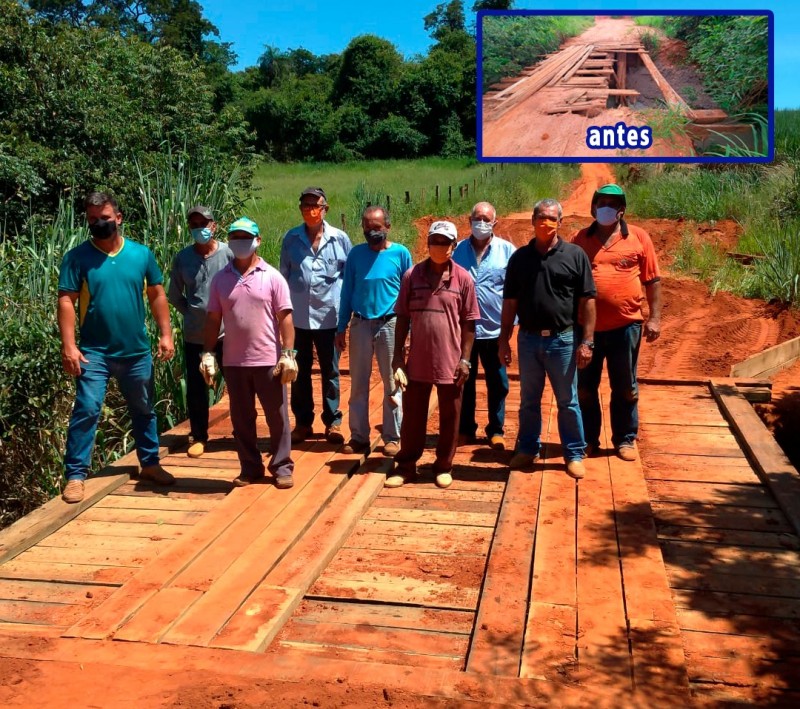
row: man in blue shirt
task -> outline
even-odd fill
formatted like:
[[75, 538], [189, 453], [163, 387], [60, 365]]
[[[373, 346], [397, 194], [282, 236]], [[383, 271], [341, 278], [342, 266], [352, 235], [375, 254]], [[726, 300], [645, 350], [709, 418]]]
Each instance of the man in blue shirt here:
[[[198, 205], [188, 211], [187, 220], [194, 243], [182, 249], [173, 260], [167, 300], [183, 315], [183, 335], [187, 408], [190, 422], [190, 438], [192, 442], [187, 451], [189, 457], [196, 458], [203, 455], [208, 438], [209, 403], [208, 388], [200, 371], [200, 358], [204, 350], [203, 342], [210, 284], [215, 274], [227, 266], [233, 259], [233, 254], [226, 244], [216, 240], [216, 223], [210, 208]], [[214, 351], [219, 362], [223, 362], [223, 332], [221, 332]]]
[[377, 361], [384, 388], [382, 436], [385, 456], [394, 456], [399, 450], [400, 429], [402, 417], [402, 405], [400, 392], [394, 392], [393, 365], [396, 317], [394, 312], [403, 274], [412, 267], [411, 255], [406, 247], [388, 240], [391, 221], [388, 211], [377, 205], [367, 207], [362, 216], [362, 227], [366, 243], [357, 245], [351, 250], [346, 263], [340, 304], [336, 348], [343, 352], [346, 346], [346, 331], [350, 324], [350, 363], [351, 389], [349, 406], [351, 439], [342, 450], [347, 453], [362, 453], [368, 450], [370, 441], [369, 402], [370, 379], [374, 354]]
[[294, 317], [296, 358], [299, 373], [291, 391], [291, 406], [295, 419], [295, 428], [291, 437], [292, 443], [301, 443], [313, 434], [314, 407], [311, 374], [315, 347], [320, 369], [323, 399], [322, 421], [325, 426], [325, 437], [332, 444], [344, 443], [341, 427], [338, 353], [334, 345], [344, 266], [352, 245], [346, 233], [328, 224], [323, 218], [329, 209], [324, 190], [318, 187], [308, 187], [300, 194], [300, 209], [304, 223], [288, 231], [284, 236], [280, 257], [280, 271], [289, 284]]
[[[96, 432], [109, 378], [115, 378], [128, 407], [142, 479], [165, 485], [174, 484], [174, 477], [160, 466], [151, 346], [145, 323], [144, 292], [161, 333], [158, 345], [158, 358], [170, 360], [174, 353], [168, 304], [162, 283], [163, 278], [151, 251], [143, 245], [123, 238], [119, 231], [123, 216], [114, 197], [107, 193], [93, 192], [84, 201], [91, 238], [65, 254], [59, 274], [57, 319], [62, 342], [62, 363], [65, 371], [76, 378], [76, 396], [67, 434], [65, 461], [66, 486], [61, 497], [67, 503], [83, 501], [85, 480], [89, 473]], [[79, 316], [80, 347], [75, 343], [76, 302]]]
[[475, 282], [476, 293], [481, 317], [476, 325], [475, 340], [472, 350], [470, 375], [465, 385], [459, 424], [460, 443], [465, 444], [475, 442], [477, 427], [475, 419], [477, 364], [479, 358], [484, 369], [487, 391], [489, 421], [484, 431], [492, 449], [505, 450], [504, 431], [505, 402], [509, 389], [506, 369], [498, 355], [498, 342], [503, 301], [503, 289], [508, 261], [515, 248], [511, 243], [498, 237], [493, 231], [497, 221], [495, 208], [488, 202], [479, 202], [473, 207], [470, 218], [471, 234], [469, 239], [462, 240], [455, 249], [452, 259], [469, 272]]

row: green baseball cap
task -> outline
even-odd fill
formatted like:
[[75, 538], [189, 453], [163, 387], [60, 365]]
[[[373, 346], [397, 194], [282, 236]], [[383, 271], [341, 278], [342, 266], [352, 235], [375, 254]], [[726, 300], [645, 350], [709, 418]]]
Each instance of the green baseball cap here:
[[592, 205], [596, 202], [601, 195], [615, 196], [621, 198], [623, 205], [626, 206], [626, 198], [625, 193], [621, 187], [617, 184], [609, 183], [598, 188], [595, 192], [592, 199]]
[[229, 226], [228, 230], [228, 234], [238, 231], [243, 231], [254, 236], [259, 236], [259, 228], [256, 222], [246, 217], [240, 217]]

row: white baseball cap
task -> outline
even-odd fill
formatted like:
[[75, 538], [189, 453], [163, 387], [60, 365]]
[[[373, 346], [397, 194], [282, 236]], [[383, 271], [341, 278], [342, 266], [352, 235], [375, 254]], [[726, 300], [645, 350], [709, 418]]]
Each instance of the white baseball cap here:
[[432, 223], [428, 232], [428, 237], [435, 234], [447, 236], [453, 241], [457, 241], [458, 239], [457, 230], [455, 224], [449, 221], [443, 220]]

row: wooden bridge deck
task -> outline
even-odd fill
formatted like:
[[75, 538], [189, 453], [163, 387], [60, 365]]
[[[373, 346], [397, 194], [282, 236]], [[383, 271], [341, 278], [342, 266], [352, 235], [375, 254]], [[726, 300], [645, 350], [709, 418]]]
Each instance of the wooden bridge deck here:
[[[0, 535], [0, 669], [4, 658], [104, 663], [119, 670], [171, 664], [214, 672], [233, 667], [238, 675], [306, 683], [344, 680], [433, 697], [511, 704], [539, 703], [680, 706], [724, 701], [784, 702], [799, 698], [800, 560], [798, 478], [734, 386], [726, 383], [642, 384], [640, 462], [626, 463], [613, 456], [605, 427], [604, 451], [587, 461], [587, 478], [577, 483], [562, 472], [554, 403], [549, 395], [544, 407], [544, 460], [531, 472], [508, 471], [509, 452], [499, 454], [479, 445], [459, 448], [451, 489], [438, 490], [424, 468], [420, 481], [394, 490], [382, 489], [388, 462], [379, 454], [346, 456], [320, 439], [296, 449], [296, 486], [287, 492], [266, 484], [234, 489], [229, 482], [238, 472], [225, 400], [215, 408], [211, 432], [215, 443], [201, 460], [186, 458], [183, 427], [165, 436], [165, 463], [178, 477], [178, 485], [166, 491], [126, 478], [126, 459], [93, 482], [96, 499], [76, 510], [55, 500]], [[516, 437], [519, 388], [513, 383], [508, 402], [507, 441]], [[376, 382], [371, 394], [372, 421], [377, 420], [382, 397]], [[438, 413], [432, 409], [428, 432], [435, 436]]]

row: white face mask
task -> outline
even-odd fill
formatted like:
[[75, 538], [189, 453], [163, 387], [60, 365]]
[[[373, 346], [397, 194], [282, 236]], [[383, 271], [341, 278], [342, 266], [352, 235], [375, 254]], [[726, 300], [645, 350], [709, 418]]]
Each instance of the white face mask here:
[[493, 225], [487, 222], [481, 221], [473, 221], [471, 224], [471, 233], [474, 238], [480, 241], [486, 240], [492, 235], [493, 229]]
[[257, 247], [257, 238], [247, 240], [243, 239], [233, 239], [229, 240], [228, 244], [235, 257], [238, 259], [243, 259], [247, 258], [253, 254]]
[[611, 207], [599, 207], [596, 211], [596, 219], [598, 223], [604, 226], [608, 226], [612, 225], [617, 221], [618, 209]]

